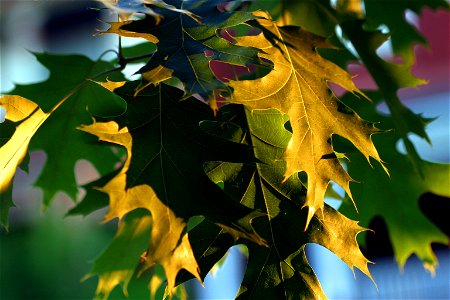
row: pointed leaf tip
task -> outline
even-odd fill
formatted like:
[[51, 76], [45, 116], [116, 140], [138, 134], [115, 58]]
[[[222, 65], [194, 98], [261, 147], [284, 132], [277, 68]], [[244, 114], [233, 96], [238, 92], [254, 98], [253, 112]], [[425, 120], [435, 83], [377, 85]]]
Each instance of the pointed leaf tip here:
[[[274, 108], [289, 116], [292, 132], [292, 137], [288, 144], [283, 158], [287, 166], [283, 182], [293, 175], [299, 172], [307, 172], [307, 196], [304, 206], [313, 207], [308, 212], [307, 225], [311, 221], [312, 214], [323, 207], [323, 201], [326, 189], [330, 181], [334, 181], [349, 193], [349, 183], [352, 179], [344, 169], [335, 155], [329, 155], [335, 152], [329, 138], [336, 134], [352, 142], [359, 151], [366, 157], [371, 157], [380, 162], [379, 155], [372, 142], [371, 135], [378, 131], [368, 122], [363, 120], [352, 110], [341, 102], [330, 90], [328, 86], [328, 81], [334, 82], [349, 91], [354, 92], [359, 92], [348, 73], [320, 56], [315, 50], [315, 45], [324, 39], [296, 27], [278, 27], [268, 20], [258, 20], [259, 24], [277, 38], [275, 44], [264, 48], [265, 53], [260, 56], [274, 61], [275, 69], [261, 79], [252, 80], [234, 81], [230, 82], [233, 89], [232, 102], [243, 104], [254, 110], [260, 110]], [[260, 44], [267, 45], [267, 39], [263, 34], [251, 38], [249, 45], [256, 47]]]

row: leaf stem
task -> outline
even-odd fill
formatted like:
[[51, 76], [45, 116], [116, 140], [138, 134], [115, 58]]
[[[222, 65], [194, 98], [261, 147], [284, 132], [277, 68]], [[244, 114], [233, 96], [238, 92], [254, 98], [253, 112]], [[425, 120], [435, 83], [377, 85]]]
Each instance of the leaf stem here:
[[124, 64], [123, 66], [131, 62], [140, 60], [145, 58], [149, 58], [153, 56], [155, 54], [153, 53], [149, 53], [145, 54], [132, 57], [124, 57], [120, 58], [119, 56], [119, 63], [122, 67], [122, 64]]

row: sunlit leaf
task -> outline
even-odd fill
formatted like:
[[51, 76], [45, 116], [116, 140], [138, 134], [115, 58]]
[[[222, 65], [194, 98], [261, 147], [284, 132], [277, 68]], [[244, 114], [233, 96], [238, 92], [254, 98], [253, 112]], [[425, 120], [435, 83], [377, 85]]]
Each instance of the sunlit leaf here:
[[[13, 134], [9, 139], [0, 149], [0, 192], [4, 192], [8, 189], [12, 182], [16, 169], [20, 164], [24, 158], [28, 150], [28, 146], [33, 136], [46, 119], [49, 117], [49, 114], [45, 113], [39, 108], [37, 104], [25, 98], [18, 96], [4, 96], [0, 98], [0, 104], [5, 108], [7, 115], [7, 120], [18, 124]], [[2, 124], [2, 129], [6, 127], [9, 124]]]
[[26, 156], [31, 139], [37, 131], [50, 115], [50, 113], [45, 113], [39, 108], [37, 104], [25, 98], [18, 96], [4, 96], [0, 98], [0, 105], [5, 109], [7, 121], [1, 124], [2, 136], [0, 152], [0, 203], [1, 207], [0, 222], [6, 229], [8, 226], [8, 213], [10, 208], [14, 206], [12, 199], [12, 182], [17, 168], [22, 162]]
[[[264, 219], [258, 219], [255, 225], [258, 231], [268, 240], [270, 248], [262, 247], [243, 241], [249, 249], [249, 262], [238, 297], [244, 299], [278, 299], [286, 296], [307, 299], [325, 297], [319, 283], [304, 254], [304, 246], [308, 243], [317, 243], [331, 250], [352, 268], [356, 266], [367, 275], [371, 276], [367, 267], [368, 260], [361, 253], [355, 239], [356, 235], [364, 229], [329, 206], [325, 206], [322, 214], [315, 214], [306, 232], [302, 231], [307, 220], [307, 212], [299, 210], [305, 199], [305, 190], [300, 180], [295, 176], [290, 177], [285, 183], [280, 183], [286, 168], [281, 158], [292, 134], [284, 128], [285, 118], [276, 110], [251, 112], [238, 107], [223, 107], [222, 112], [229, 122], [202, 122], [202, 128], [209, 133], [252, 146], [257, 163], [252, 164], [222, 163], [210, 164], [207, 170], [212, 180], [224, 182], [224, 190], [237, 198], [241, 198], [241, 202], [247, 206], [264, 210], [268, 217]], [[220, 231], [202, 223], [191, 231], [194, 238], [196, 230], [207, 229], [207, 234], [204, 241], [194, 243], [194, 248], [200, 247], [202, 251], [194, 250], [194, 253], [202, 253], [198, 258], [200, 268], [204, 267], [207, 271], [211, 266], [211, 258], [221, 256], [231, 245], [224, 238]]]
[[[126, 127], [122, 130], [118, 130], [117, 123], [110, 122], [108, 123], [96, 123], [90, 126], [85, 126], [81, 128], [85, 131], [97, 135], [101, 140], [105, 141], [114, 142], [124, 146], [129, 150], [128, 154], [128, 158], [120, 173], [105, 185], [102, 189], [103, 192], [109, 195], [110, 209], [106, 216], [106, 220], [117, 217], [120, 219], [126, 214], [138, 208], [145, 208], [151, 213], [153, 221], [153, 227], [151, 231], [151, 244], [145, 256], [144, 267], [143, 271], [157, 263], [162, 264], [168, 279], [169, 290], [173, 290], [176, 276], [179, 271], [184, 268], [193, 274], [198, 277], [197, 264], [191, 250], [185, 231], [186, 224], [182, 218], [178, 218], [171, 209], [167, 205], [163, 204], [151, 187], [147, 185], [138, 185], [127, 189], [127, 173], [129, 170], [132, 154], [130, 151], [132, 146], [132, 137], [128, 132]], [[131, 277], [132, 273], [126, 273]], [[113, 282], [115, 287], [117, 283]], [[101, 286], [99, 283], [99, 290]]]
[[351, 179], [342, 167], [334, 153], [331, 141], [332, 135], [338, 135], [344, 137], [350, 141], [363, 153], [367, 160], [371, 157], [380, 161], [378, 154], [371, 140], [371, 135], [377, 132], [372, 123], [364, 121], [353, 111], [338, 100], [329, 89], [327, 82], [331, 81], [341, 86], [349, 91], [358, 92], [351, 79], [350, 75], [335, 65], [321, 57], [316, 51], [316, 47], [327, 47], [327, 43], [321, 38], [296, 27], [277, 27], [272, 22], [265, 20], [259, 20], [260, 24], [279, 40], [278, 45], [273, 45], [261, 34], [255, 37], [245, 37], [240, 40], [241, 44], [253, 46], [258, 45], [266, 52], [263, 56], [271, 59], [275, 65], [274, 70], [264, 77], [256, 80], [236, 81], [230, 83], [233, 89], [232, 102], [241, 103], [254, 110], [276, 108], [282, 113], [288, 115], [293, 132], [292, 136], [283, 158], [287, 164], [284, 181], [297, 172], [306, 172], [308, 179], [308, 190], [307, 199], [303, 206], [308, 208], [308, 223], [317, 210], [321, 210], [326, 189], [330, 181], [336, 182], [350, 195], [349, 183]]

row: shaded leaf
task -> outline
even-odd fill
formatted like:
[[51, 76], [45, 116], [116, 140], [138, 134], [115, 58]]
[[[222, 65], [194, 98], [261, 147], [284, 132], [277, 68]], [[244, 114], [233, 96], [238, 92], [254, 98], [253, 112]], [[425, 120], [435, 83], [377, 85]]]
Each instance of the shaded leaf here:
[[[157, 48], [155, 44], [151, 43], [143, 42], [145, 43], [140, 43], [133, 46], [127, 47], [122, 47], [122, 54], [126, 57], [134, 57], [141, 56], [143, 52], [144, 53], [151, 53], [155, 52]], [[149, 59], [147, 57], [143, 57], [143, 62], [147, 59]], [[137, 60], [133, 62], [139, 62], [141, 61]]]
[[[230, 247], [231, 247], [235, 244], [235, 240], [232, 236], [228, 234], [217, 225], [205, 219], [188, 233], [189, 240], [192, 246], [192, 249], [199, 266], [199, 273], [202, 280], [204, 280], [206, 276], [212, 269], [226, 254]], [[182, 283], [192, 278], [192, 275], [185, 271], [181, 271], [177, 277], [177, 284]]]
[[[35, 184], [44, 190], [44, 205], [48, 205], [58, 191], [63, 191], [73, 199], [76, 199], [77, 187], [74, 170], [75, 163], [81, 159], [89, 160], [101, 175], [111, 172], [119, 159], [114, 153], [111, 148], [99, 146], [92, 136], [75, 129], [82, 124], [90, 124], [92, 120], [92, 115], [109, 116], [121, 114], [126, 108], [125, 103], [121, 99], [105, 89], [92, 82], [86, 82], [87, 78], [91, 78], [103, 72], [114, 67], [110, 64], [105, 62], [95, 62], [83, 56], [71, 55], [52, 55], [44, 53], [35, 55], [39, 62], [50, 70], [50, 76], [46, 81], [28, 85], [17, 85], [11, 94], [18, 94], [35, 102], [46, 113], [63, 98], [79, 86], [80, 89], [67, 99], [61, 107], [54, 111], [37, 133], [30, 145], [30, 150], [44, 150], [47, 159], [44, 167]], [[112, 80], [118, 75], [110, 74]], [[106, 74], [101, 77], [105, 78]]]
[[241, 145], [224, 148], [224, 142], [208, 143], [205, 135], [197, 125], [201, 120], [211, 118], [213, 114], [207, 106], [192, 99], [179, 102], [183, 93], [178, 89], [163, 85], [142, 91], [137, 97], [133, 96], [138, 83], [132, 82], [114, 91], [128, 102], [128, 108], [126, 113], [108, 122], [97, 122], [92, 125], [81, 127], [84, 131], [97, 135], [101, 140], [124, 146], [127, 151], [128, 157], [120, 173], [101, 189], [110, 196], [110, 209], [104, 219], [109, 220], [116, 217], [122, 218], [128, 212], [137, 208], [145, 208], [151, 212], [154, 223], [151, 242], [146, 258], [145, 267], [149, 267], [156, 263], [163, 264], [168, 281], [169, 291], [173, 290], [177, 273], [184, 268], [199, 278], [197, 267], [185, 229], [187, 218], [196, 215], [202, 215], [219, 224], [228, 232], [239, 237], [245, 237], [263, 245], [265, 241], [258, 236], [251, 225], [252, 219], [262, 214], [242, 206], [226, 194], [205, 175], [202, 166], [209, 156], [215, 157], [218, 151], [223, 158], [244, 159]]
[[312, 33], [325, 37], [329, 37], [333, 35], [335, 31], [335, 27], [337, 23], [337, 19], [334, 15], [334, 12], [330, 5], [330, 1], [326, 0], [317, 0], [313, 1], [309, 0], [298, 0], [294, 1], [286, 0], [260, 0], [255, 6], [262, 5], [264, 9], [270, 12], [270, 14], [278, 26], [299, 26]]
[[108, 199], [108, 195], [100, 190], [100, 188], [107, 184], [111, 180], [117, 175], [118, 171], [116, 171], [103, 176], [98, 179], [81, 186], [85, 190], [86, 194], [80, 202], [74, 207], [67, 212], [66, 216], [82, 215], [86, 216], [93, 212], [103, 208], [107, 207], [109, 203]]
[[0, 224], [7, 232], [9, 228], [9, 209], [13, 207], [15, 207], [15, 205], [12, 199], [12, 185], [11, 185], [5, 190], [0, 192]]
[[114, 33], [122, 36], [143, 38], [157, 44], [158, 50], [154, 53], [149, 53], [149, 59], [146, 65], [139, 71], [150, 84], [160, 82], [160, 76], [156, 81], [152, 75], [163, 69], [165, 74], [171, 74], [183, 83], [186, 97], [196, 94], [201, 95], [206, 100], [212, 98], [214, 89], [226, 89], [226, 84], [216, 78], [210, 67], [210, 62], [214, 60], [220, 61], [235, 65], [246, 66], [250, 64], [262, 64], [257, 55], [259, 50], [253, 47], [240, 47], [228, 41], [219, 35], [219, 30], [244, 23], [255, 18], [251, 13], [242, 11], [232, 11], [220, 10], [219, 6], [227, 2], [223, 0], [203, 1], [199, 2], [178, 0], [169, 2], [175, 6], [199, 16], [201, 23], [184, 14], [155, 8], [155, 12], [163, 17], [160, 23], [156, 22], [154, 18], [148, 17], [141, 20], [133, 20], [122, 22], [111, 22], [111, 27], [103, 33]]
[[[353, 208], [345, 202], [340, 209], [345, 215], [359, 218], [363, 227], [368, 225], [375, 216], [381, 216], [386, 223], [396, 259], [401, 268], [412, 254], [417, 255], [428, 269], [433, 270], [437, 263], [437, 259], [431, 248], [431, 243], [437, 243], [448, 244], [449, 238], [434, 225], [421, 211], [418, 204], [419, 198], [423, 193], [430, 192], [443, 196], [450, 197], [450, 165], [434, 163], [421, 160], [420, 165], [423, 172], [423, 178], [414, 170], [414, 166], [407, 156], [398, 152], [395, 146], [401, 137], [397, 131], [390, 131], [382, 135], [382, 139], [375, 139], [375, 144], [389, 167], [390, 173], [390, 178], [379, 168], [372, 169], [368, 168], [361, 157], [354, 153], [347, 154], [351, 161], [348, 165], [348, 172], [361, 183], [352, 185], [352, 189], [360, 214], [356, 214]], [[380, 122], [380, 126], [387, 128], [394, 126], [393, 117], [381, 116], [375, 111], [375, 105], [365, 105], [365, 116], [372, 120]], [[352, 95], [347, 95], [343, 100], [350, 103], [355, 101]], [[380, 94], [373, 93], [369, 95], [374, 99], [380, 99]]]
[[273, 45], [261, 34], [255, 37], [246, 37], [239, 41], [245, 45], [259, 45], [265, 52], [263, 56], [271, 59], [275, 65], [274, 70], [264, 77], [260, 79], [248, 81], [235, 81], [230, 84], [234, 90], [231, 101], [235, 103], [242, 103], [254, 110], [276, 108], [282, 113], [288, 115], [292, 126], [293, 134], [283, 158], [287, 165], [284, 181], [297, 172], [306, 172], [308, 179], [308, 190], [307, 199], [303, 207], [308, 207], [308, 220], [307, 225], [317, 210], [322, 210], [325, 191], [330, 181], [334, 181], [342, 187], [350, 195], [349, 183], [351, 179], [342, 167], [334, 153], [331, 141], [332, 135], [339, 135], [349, 140], [363, 153], [367, 160], [371, 157], [381, 161], [371, 139], [371, 134], [378, 132], [371, 123], [364, 121], [353, 111], [338, 100], [329, 89], [327, 82], [331, 81], [352, 92], [358, 92], [351, 79], [350, 75], [332, 63], [324, 59], [315, 51], [316, 47], [327, 47], [325, 40], [297, 27], [277, 27], [272, 22], [260, 19], [259, 23], [279, 39], [278, 45]]

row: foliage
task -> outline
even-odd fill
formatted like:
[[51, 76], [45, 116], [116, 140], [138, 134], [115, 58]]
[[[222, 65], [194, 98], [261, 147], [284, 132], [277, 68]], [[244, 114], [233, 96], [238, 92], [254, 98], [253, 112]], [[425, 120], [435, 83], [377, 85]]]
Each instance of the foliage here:
[[[449, 165], [426, 162], [420, 158], [408, 136], [412, 133], [428, 140], [425, 127], [430, 120], [415, 114], [401, 103], [397, 94], [399, 89], [425, 83], [409, 73], [414, 59], [412, 45], [426, 40], [402, 17], [408, 8], [418, 13], [423, 7], [448, 8], [446, 1], [395, 1], [389, 14], [383, 13], [384, 1], [364, 1], [364, 9], [361, 1], [338, 1], [334, 6], [328, 1], [227, 1], [223, 0], [181, 1], [120, 0], [104, 2], [108, 9], [116, 10], [119, 16], [104, 33], [147, 40], [147, 46], [124, 49], [120, 46], [115, 61], [92, 61], [82, 56], [35, 54], [37, 60], [51, 72], [46, 82], [18, 86], [0, 99], [0, 104], [6, 111], [6, 120], [0, 124], [0, 219], [3, 227], [8, 227], [8, 211], [13, 205], [12, 182], [17, 168], [27, 170], [29, 151], [42, 150], [47, 154], [47, 162], [35, 185], [44, 191], [44, 207], [49, 205], [57, 192], [62, 191], [74, 200], [75, 206], [67, 213], [86, 215], [108, 206], [104, 221], [119, 219], [118, 231], [112, 242], [95, 262], [94, 268], [86, 277], [99, 276], [96, 298], [106, 299], [116, 286], [121, 285], [125, 295], [136, 274], [151, 274], [148, 285], [150, 293], [162, 297], [161, 286], [166, 289], [165, 296], [183, 297], [185, 291], [177, 285], [194, 277], [201, 281], [232, 245], [244, 244], [249, 254], [247, 269], [237, 299], [283, 298], [296, 299], [326, 298], [305, 254], [305, 244], [314, 243], [327, 247], [352, 269], [356, 267], [370, 277], [368, 261], [360, 251], [361, 235], [373, 217], [380, 215], [385, 219], [399, 266], [415, 253], [431, 271], [437, 263], [430, 243], [448, 244], [449, 239], [419, 211], [417, 201], [421, 194], [430, 191], [450, 198]], [[366, 67], [378, 86], [378, 91], [360, 92], [345, 69], [351, 61], [358, 61]], [[90, 161], [100, 174], [98, 179], [83, 186], [86, 192], [80, 201], [74, 173], [75, 163], [82, 159]], [[324, 203], [325, 194], [331, 194], [330, 181], [345, 189], [346, 197], [339, 211]], [[395, 53], [403, 58], [401, 65], [386, 61], [375, 52], [387, 39], [391, 39]], [[127, 64], [144, 60], [140, 80], [128, 81], [121, 73]], [[391, 116], [384, 116], [377, 112], [376, 105], [383, 101], [387, 103]], [[330, 88], [330, 81], [349, 92], [339, 98]], [[405, 143], [407, 154], [400, 154], [394, 146], [399, 139]], [[386, 26], [392, 34], [380, 33], [380, 25]], [[336, 25], [342, 30], [342, 37], [335, 34]]]

